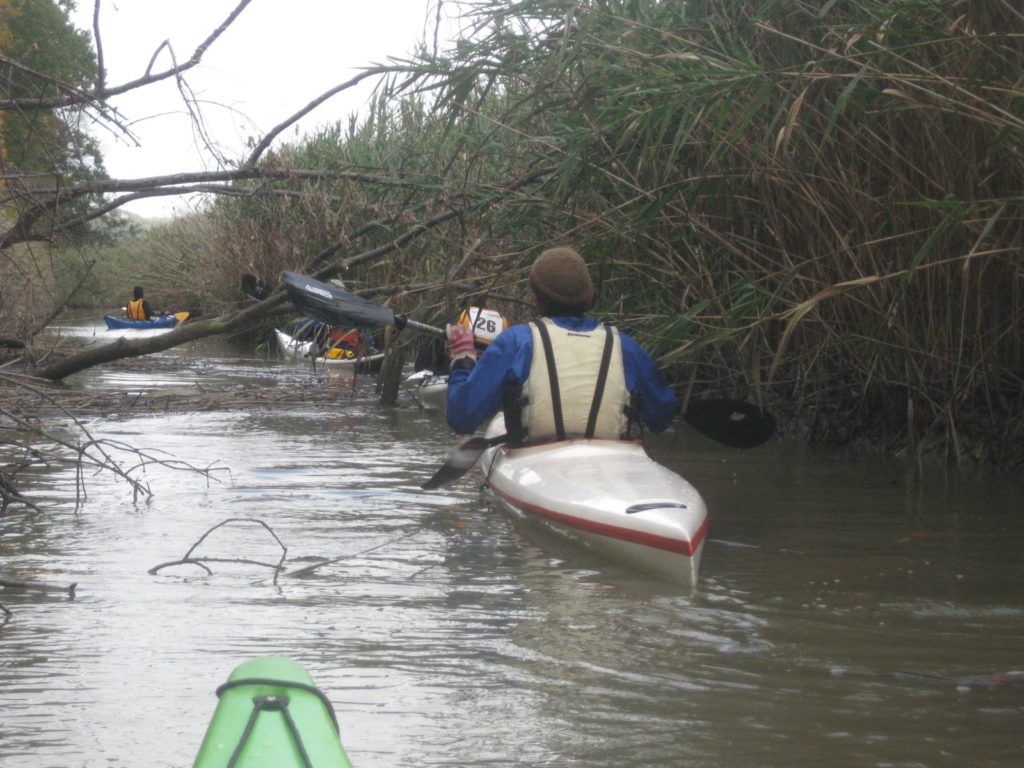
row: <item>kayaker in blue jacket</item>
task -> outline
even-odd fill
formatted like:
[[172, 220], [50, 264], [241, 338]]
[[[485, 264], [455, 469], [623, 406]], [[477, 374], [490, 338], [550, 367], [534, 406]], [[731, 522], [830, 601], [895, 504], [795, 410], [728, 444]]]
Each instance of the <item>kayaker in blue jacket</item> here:
[[680, 405], [649, 355], [626, 334], [584, 314], [593, 306], [594, 290], [586, 264], [573, 248], [559, 247], [542, 252], [530, 270], [530, 282], [541, 317], [536, 321], [511, 327], [496, 338], [478, 359], [472, 333], [460, 325], [447, 325], [451, 369], [447, 397], [447, 421], [458, 434], [469, 434], [503, 408], [512, 442], [528, 442], [586, 436], [613, 439], [627, 437], [631, 422], [638, 421], [655, 433], [668, 428]]

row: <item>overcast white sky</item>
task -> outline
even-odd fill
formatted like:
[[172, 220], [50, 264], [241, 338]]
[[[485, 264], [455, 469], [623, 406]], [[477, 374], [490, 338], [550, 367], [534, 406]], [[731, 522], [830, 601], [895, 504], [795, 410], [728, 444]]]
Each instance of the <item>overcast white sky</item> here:
[[[208, 128], [222, 152], [233, 159], [246, 156], [246, 139], [257, 138], [324, 92], [356, 75], [361, 67], [408, 55], [426, 32], [432, 40], [435, 0], [254, 0], [205, 54], [201, 64], [185, 75], [194, 92], [203, 101]], [[179, 63], [187, 60], [196, 48], [231, 12], [238, 0], [103, 0], [99, 16], [108, 85], [116, 85], [143, 75], [153, 54], [164, 40], [169, 40]], [[216, 169], [214, 162], [200, 147], [173, 82], [167, 82], [111, 100], [128, 121], [141, 146], [137, 147], [104, 131], [98, 132], [108, 173], [117, 179]], [[371, 88], [363, 87], [336, 95], [300, 123], [300, 134], [348, 116], [365, 105]], [[145, 216], [164, 216], [189, 209], [185, 198], [161, 198], [129, 204], [125, 209]], [[92, 31], [93, 0], [81, 0], [72, 21], [83, 30]], [[161, 52], [156, 71], [169, 67], [168, 53]], [[297, 134], [290, 130], [282, 138], [294, 140]], [[451, 34], [442, 32], [441, 47]]]

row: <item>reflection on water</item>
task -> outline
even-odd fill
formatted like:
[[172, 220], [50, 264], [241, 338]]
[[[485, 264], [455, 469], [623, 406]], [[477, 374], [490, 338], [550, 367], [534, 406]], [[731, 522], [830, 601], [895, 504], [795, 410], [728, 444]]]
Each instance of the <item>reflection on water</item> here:
[[[136, 505], [125, 485], [106, 475], [87, 478], [88, 502], [77, 516], [67, 495], [74, 476], [41, 474], [38, 492], [56, 503], [41, 514], [17, 512], [0, 520], [3, 577], [79, 586], [74, 601], [59, 593], [0, 591], [14, 618], [0, 630], [0, 765], [12, 767], [190, 765], [216, 702], [213, 692], [240, 660], [267, 653], [284, 653], [303, 663], [334, 702], [350, 756], [358, 766], [558, 766], [1020, 765], [1024, 690], [1013, 676], [990, 677], [1024, 668], [1020, 490], [1009, 481], [955, 478], [908, 486], [894, 462], [811, 454], [778, 444], [750, 451], [726, 450], [691, 432], [656, 442], [653, 452], [701, 489], [710, 506], [711, 532], [697, 592], [684, 594], [561, 542], [484, 504], [471, 477], [447, 492], [417, 490], [457, 441], [438, 418], [407, 403], [390, 410], [374, 404], [371, 380], [346, 384], [329, 406], [239, 409], [141, 416], [88, 424], [93, 434], [161, 450], [195, 465], [229, 468], [211, 479], [153, 464], [144, 470], [155, 497]], [[213, 352], [184, 354], [165, 352], [158, 376], [119, 367], [86, 372], [72, 385], [107, 389], [192, 386], [198, 381], [265, 381], [267, 387], [309, 384], [308, 369]], [[289, 570], [274, 585], [270, 570], [255, 565], [212, 561], [212, 575], [184, 565], [148, 574], [151, 567], [180, 558], [208, 529], [229, 518], [262, 520], [286, 545]], [[277, 562], [282, 549], [261, 526], [241, 521], [215, 530], [195, 553], [203, 557]]]

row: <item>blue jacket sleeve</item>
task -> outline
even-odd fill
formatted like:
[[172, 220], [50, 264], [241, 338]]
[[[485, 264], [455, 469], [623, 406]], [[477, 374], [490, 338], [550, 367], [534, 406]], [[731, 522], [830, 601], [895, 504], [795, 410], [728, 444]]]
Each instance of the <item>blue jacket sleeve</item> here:
[[640, 393], [640, 417], [645, 426], [653, 432], [661, 432], [668, 428], [679, 409], [679, 401], [673, 390], [668, 387], [660, 371], [650, 356], [630, 337], [620, 331], [620, 338], [622, 342], [627, 389], [632, 393]]
[[472, 434], [478, 427], [497, 413], [501, 406], [503, 392], [506, 384], [522, 384], [528, 374], [532, 343], [532, 337], [528, 326], [513, 326], [499, 335], [488, 347], [471, 370], [463, 369], [452, 370], [449, 376], [446, 409], [446, 419], [457, 434]]

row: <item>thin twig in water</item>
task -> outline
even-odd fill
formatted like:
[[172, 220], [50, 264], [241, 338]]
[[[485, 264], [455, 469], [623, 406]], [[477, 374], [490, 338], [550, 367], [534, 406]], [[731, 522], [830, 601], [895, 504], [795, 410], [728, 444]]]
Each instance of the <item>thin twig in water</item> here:
[[[204, 564], [208, 562], [226, 562], [250, 564], [272, 568], [274, 572], [273, 584], [277, 584], [278, 575], [283, 571], [283, 566], [287, 553], [287, 548], [272, 529], [264, 521], [254, 518], [229, 518], [207, 530], [189, 549], [181, 559], [160, 564], [148, 570], [148, 574], [155, 575], [164, 568], [179, 565], [195, 565], [205, 570], [209, 576], [213, 571]], [[216, 530], [230, 523], [236, 522], [249, 523], [256, 523], [266, 529], [282, 549], [282, 554], [277, 564], [273, 564], [242, 558], [192, 557], [194, 551]]]
[[420, 534], [421, 530], [415, 530], [411, 532], [358, 552], [323, 561], [294, 571], [288, 572], [284, 575], [293, 576], [310, 572], [320, 567], [360, 556], [395, 543], [402, 540]]

